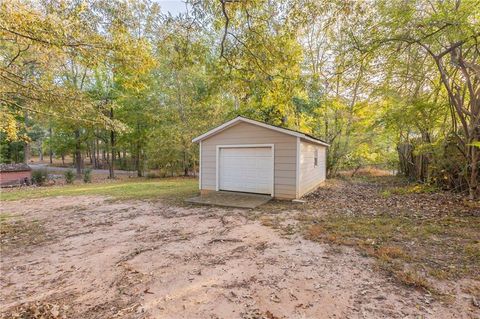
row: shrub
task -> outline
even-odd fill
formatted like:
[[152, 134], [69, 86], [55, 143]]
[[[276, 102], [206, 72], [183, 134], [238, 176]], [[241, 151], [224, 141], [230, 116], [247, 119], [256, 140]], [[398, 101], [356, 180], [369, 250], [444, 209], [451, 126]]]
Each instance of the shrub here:
[[84, 183], [91, 183], [91, 174], [92, 170], [90, 169], [85, 169], [84, 173], [83, 178]]
[[67, 184], [72, 184], [76, 176], [74, 172], [70, 169], [66, 171], [64, 175], [65, 175], [65, 179]]
[[48, 174], [46, 169], [42, 169], [38, 170], [34, 170], [32, 173], [32, 182], [37, 185], [42, 185], [46, 182], [48, 178]]
[[150, 172], [146, 174], [146, 178], [150, 179], [159, 178], [159, 177], [156, 173], [152, 172]]

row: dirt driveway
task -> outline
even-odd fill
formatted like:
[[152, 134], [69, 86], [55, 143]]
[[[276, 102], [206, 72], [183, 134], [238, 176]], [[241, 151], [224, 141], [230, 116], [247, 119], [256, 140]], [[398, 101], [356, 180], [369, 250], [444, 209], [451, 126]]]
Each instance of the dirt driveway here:
[[352, 248], [328, 245], [306, 240], [297, 234], [285, 235], [251, 217], [254, 211], [204, 207], [172, 207], [158, 202], [136, 201], [116, 201], [103, 197], [57, 197], [2, 203], [1, 209], [4, 216], [14, 221], [4, 232], [13, 232], [15, 236], [3, 237], [0, 285], [1, 291], [0, 303], [3, 317], [30, 317], [26, 314], [44, 313], [46, 318], [311, 318], [425, 318], [475, 318], [476, 314], [465, 310], [462, 303], [444, 304], [427, 293], [400, 285], [382, 273], [375, 271], [372, 258], [362, 256]]

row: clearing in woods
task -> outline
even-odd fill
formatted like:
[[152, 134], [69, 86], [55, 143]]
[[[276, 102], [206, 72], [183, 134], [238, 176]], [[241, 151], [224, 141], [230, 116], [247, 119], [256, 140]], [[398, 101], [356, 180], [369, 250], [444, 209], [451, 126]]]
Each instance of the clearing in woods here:
[[0, 284], [1, 292], [0, 303], [3, 318], [125, 318], [414, 318], [475, 318], [479, 317], [480, 208], [478, 203], [468, 202], [461, 197], [418, 186], [409, 186], [392, 177], [364, 177], [359, 179], [332, 180], [307, 198], [307, 203], [302, 205], [274, 201], [254, 210], [233, 209], [185, 205], [181, 199], [196, 193], [196, 180], [178, 179], [45, 188], [30, 191], [18, 190], [3, 192], [0, 214], [2, 255]]

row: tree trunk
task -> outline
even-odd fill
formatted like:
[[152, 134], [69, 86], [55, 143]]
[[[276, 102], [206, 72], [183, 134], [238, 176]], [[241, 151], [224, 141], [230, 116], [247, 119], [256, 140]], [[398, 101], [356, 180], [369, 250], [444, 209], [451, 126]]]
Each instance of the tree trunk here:
[[80, 130], [77, 129], [75, 132], [75, 153], [74, 157], [77, 176], [80, 176], [82, 172], [82, 162], [81, 145], [80, 134]]
[[95, 140], [93, 140], [91, 146], [92, 150], [91, 154], [92, 152], [92, 157], [91, 157], [93, 161], [91, 163], [93, 167], [94, 168], [98, 167], [97, 166], [96, 151]]
[[415, 160], [413, 156], [413, 146], [410, 144], [401, 144], [397, 146], [399, 158], [399, 165], [400, 173], [402, 174], [410, 180], [416, 180], [417, 178]]
[[88, 145], [87, 152], [87, 156], [89, 157], [90, 165], [94, 164], [93, 163], [92, 150], [91, 144], [89, 143], [86, 144]]
[[49, 147], [49, 163], [52, 164], [53, 164], [53, 156], [52, 141], [51, 143], [52, 139], [52, 129], [50, 126], [49, 131], [50, 142]]
[[136, 144], [136, 145], [135, 166], [137, 171], [137, 175], [138, 177], [142, 177], [143, 173], [142, 175], [141, 155], [141, 149], [140, 144], [138, 141]]
[[110, 158], [110, 151], [107, 143], [105, 146], [106, 147], [105, 154], [106, 154], [106, 158], [105, 160], [109, 168], [109, 174], [110, 172], [111, 165]]
[[[465, 178], [468, 182], [469, 194], [469, 198], [473, 200], [477, 197], [478, 177], [478, 151], [471, 143], [478, 140], [479, 136], [478, 129], [480, 114], [480, 103], [478, 99], [478, 93], [480, 89], [480, 83], [478, 80], [478, 70], [472, 67], [476, 63], [473, 61], [468, 62], [464, 60], [463, 49], [464, 42], [454, 43], [440, 54], [436, 54], [425, 45], [422, 45], [433, 58], [440, 74], [440, 78], [447, 92], [450, 104], [455, 112], [460, 123], [464, 136], [462, 141], [465, 148], [466, 160], [468, 168]], [[446, 67], [446, 63], [453, 65], [463, 76], [461, 82], [451, 81], [452, 74], [449, 74]], [[447, 62], [443, 61], [447, 54], [451, 55]], [[465, 98], [466, 91], [467, 93], [470, 99]]]
[[27, 165], [29, 163], [31, 156], [31, 146], [29, 142], [25, 142], [24, 149], [24, 161]]
[[[410, 181], [429, 182], [430, 178], [430, 173], [429, 169], [430, 161], [430, 157], [428, 153], [424, 154], [415, 154], [415, 145], [410, 143], [405, 143], [397, 145], [397, 149], [399, 157], [399, 173], [407, 177]], [[429, 138], [423, 140], [423, 142], [429, 142]]]
[[[115, 161], [116, 157], [115, 138], [115, 133], [113, 129], [110, 132], [111, 155], [111, 159], [109, 169], [109, 178], [113, 179], [115, 178], [114, 169]], [[110, 111], [110, 119], [113, 120], [114, 118], [113, 108], [111, 106]]]
[[39, 142], [39, 159], [42, 163], [43, 161], [43, 142], [41, 139]]
[[184, 150], [183, 167], [184, 165], [184, 175], [185, 177], [188, 176], [188, 172], [187, 159], [187, 152], [188, 151]]
[[[24, 161], [27, 165], [29, 163], [31, 155], [31, 147], [29, 142], [25, 141], [24, 150]], [[28, 113], [29, 112], [25, 111], [24, 120], [25, 128], [27, 131], [28, 133]]]
[[472, 146], [468, 147], [470, 148], [470, 157], [469, 155], [470, 162], [469, 164], [471, 168], [470, 170], [469, 187], [469, 199], [472, 200], [476, 199], [478, 190], [478, 186], [479, 164], [480, 161], [478, 148], [477, 147], [472, 145]]
[[96, 158], [96, 163], [95, 168], [100, 168], [100, 142], [98, 138], [96, 138], [95, 141], [96, 153], [97, 151]]

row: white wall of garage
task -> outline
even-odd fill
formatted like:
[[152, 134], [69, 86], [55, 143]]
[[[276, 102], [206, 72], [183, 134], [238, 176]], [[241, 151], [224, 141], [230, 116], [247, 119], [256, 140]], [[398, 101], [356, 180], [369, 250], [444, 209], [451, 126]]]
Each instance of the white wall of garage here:
[[[299, 170], [299, 197], [300, 197], [316, 189], [326, 178], [326, 153], [327, 147], [302, 140], [301, 139], [300, 143], [299, 162], [300, 160]], [[317, 152], [318, 156], [317, 166], [314, 162], [315, 152]]]
[[256, 125], [248, 123], [241, 122], [205, 139], [201, 141], [202, 145], [201, 160], [201, 184], [200, 188], [203, 190], [216, 190], [216, 151], [217, 145], [252, 144], [274, 144], [274, 198], [297, 198], [296, 189], [296, 137]]

